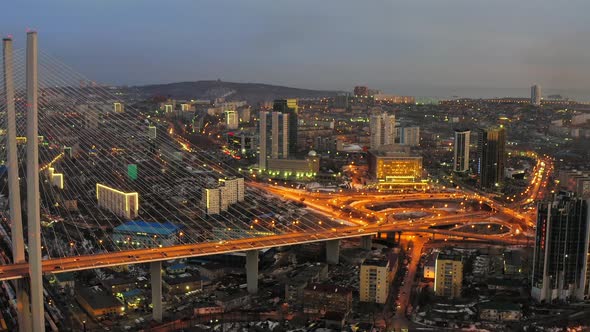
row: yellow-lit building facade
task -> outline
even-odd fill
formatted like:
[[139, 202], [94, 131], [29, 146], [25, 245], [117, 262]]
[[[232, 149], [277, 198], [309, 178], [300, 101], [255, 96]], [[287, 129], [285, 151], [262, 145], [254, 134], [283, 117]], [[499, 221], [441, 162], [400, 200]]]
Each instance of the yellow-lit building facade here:
[[267, 168], [265, 172], [272, 178], [313, 178], [318, 174], [320, 167], [320, 158], [314, 155], [315, 156], [309, 156], [304, 159], [267, 159]]
[[416, 156], [412, 156], [401, 154], [390, 154], [380, 151], [369, 151], [368, 158], [369, 174], [376, 182], [377, 187], [381, 190], [412, 189], [421, 189], [427, 186], [427, 182], [422, 180], [422, 157]]
[[119, 102], [115, 102], [113, 105], [115, 114], [116, 113], [123, 113], [124, 111], [124, 104], [123, 104]]
[[99, 207], [106, 209], [118, 216], [128, 219], [132, 219], [138, 217], [139, 205], [139, 196], [137, 192], [132, 192], [128, 193], [97, 183], [96, 186], [96, 194]]
[[64, 177], [63, 173], [57, 173], [53, 167], [49, 167], [47, 170], [47, 173], [50, 183], [54, 186], [60, 189], [64, 189]]
[[451, 299], [460, 297], [461, 293], [463, 274], [463, 263], [460, 255], [456, 255], [442, 254], [442, 253], [437, 256], [435, 267], [436, 272], [435, 275], [434, 289], [435, 295]]
[[366, 259], [361, 266], [360, 275], [360, 287], [359, 292], [361, 302], [367, 302], [383, 304], [386, 303], [389, 292], [390, 285], [395, 274], [395, 269], [392, 269], [389, 264], [389, 260], [385, 259]]

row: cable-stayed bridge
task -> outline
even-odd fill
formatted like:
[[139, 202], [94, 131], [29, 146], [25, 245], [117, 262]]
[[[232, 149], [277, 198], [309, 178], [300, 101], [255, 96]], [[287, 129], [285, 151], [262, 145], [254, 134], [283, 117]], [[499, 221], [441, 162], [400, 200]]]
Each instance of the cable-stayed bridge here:
[[[438, 216], [424, 221], [391, 223], [359, 217], [344, 217], [334, 209], [309, 202], [307, 214], [293, 213], [298, 200], [288, 193], [257, 182], [217, 154], [192, 144], [174, 129], [170, 114], [155, 116], [153, 111], [142, 106], [132, 107], [128, 96], [118, 95], [116, 90], [96, 84], [79, 84], [90, 81], [55, 58], [37, 48], [37, 33], [30, 32], [27, 50], [12, 50], [12, 40], [4, 39], [4, 75], [1, 107], [5, 169], [1, 189], [10, 212], [3, 215], [2, 225], [4, 245], [12, 254], [12, 260], [0, 267], [0, 280], [16, 280], [20, 330], [40, 330], [45, 325], [43, 318], [42, 274], [142, 263], [151, 263], [154, 320], [162, 320], [161, 261], [179, 258], [246, 251], [248, 291], [257, 292], [259, 249], [315, 242], [326, 242], [326, 258], [329, 263], [338, 263], [339, 239], [362, 237], [361, 245], [370, 248], [372, 236], [386, 233], [419, 232], [513, 244], [526, 244], [526, 239], [512, 236], [515, 229], [510, 229], [508, 234], [488, 235], [455, 230], [431, 229], [430, 223], [484, 222], [488, 217], [469, 213]], [[221, 206], [219, 213], [210, 209], [213, 198], [207, 196], [217, 190], [230, 190], [227, 183], [243, 178], [244, 182], [231, 182], [237, 191], [231, 205]], [[440, 200], [468, 202], [479, 199], [471, 194], [428, 193], [416, 195], [415, 200]], [[509, 218], [516, 216], [506, 208], [497, 208], [497, 214]], [[124, 225], [131, 227], [126, 235], [114, 235]], [[394, 201], [407, 198], [393, 196], [379, 199]], [[314, 198], [327, 201], [333, 197], [327, 194]], [[140, 224], [151, 233], [132, 227]], [[25, 281], [30, 284], [30, 292], [25, 291]]]

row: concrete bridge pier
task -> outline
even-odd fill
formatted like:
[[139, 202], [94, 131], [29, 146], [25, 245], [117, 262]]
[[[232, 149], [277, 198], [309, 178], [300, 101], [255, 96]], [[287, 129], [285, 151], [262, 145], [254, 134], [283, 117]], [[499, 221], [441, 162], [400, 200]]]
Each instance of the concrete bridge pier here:
[[[16, 115], [14, 97], [14, 77], [13, 54], [13, 46], [11, 38], [3, 38], [3, 44], [4, 94], [6, 104], [7, 120], [7, 154], [9, 197], [9, 204], [11, 224], [12, 248], [13, 262], [18, 263], [25, 263], [26, 259], [24, 249], [24, 240], [21, 210], [21, 197], [19, 184], [16, 136]], [[13, 282], [14, 289], [16, 294], [17, 315], [19, 331], [25, 332], [32, 330], [29, 297], [26, 291], [26, 280], [20, 279]]]
[[339, 238], [334, 240], [330, 240], [326, 241], [326, 262], [329, 264], [338, 264], [339, 260], [339, 252], [340, 242]]
[[43, 302], [43, 289], [42, 264], [40, 210], [39, 179], [38, 122], [38, 45], [36, 32], [27, 32], [26, 61], [27, 114], [26, 124], [27, 141], [26, 148], [27, 165], [26, 169], [27, 179], [27, 200], [28, 240], [29, 265], [31, 310], [33, 331], [45, 331], [45, 314]]
[[372, 246], [372, 236], [370, 235], [365, 235], [367, 236], [362, 236], [360, 240], [361, 240], [360, 243], [362, 249], [365, 250], [371, 250]]
[[151, 287], [152, 295], [153, 315], [153, 319], [157, 322], [162, 322], [163, 311], [162, 300], [162, 261], [156, 262], [150, 262]]
[[259, 274], [258, 270], [259, 254], [259, 250], [251, 250], [246, 252], [246, 269], [247, 287], [248, 293], [253, 295], [258, 293], [258, 278]]

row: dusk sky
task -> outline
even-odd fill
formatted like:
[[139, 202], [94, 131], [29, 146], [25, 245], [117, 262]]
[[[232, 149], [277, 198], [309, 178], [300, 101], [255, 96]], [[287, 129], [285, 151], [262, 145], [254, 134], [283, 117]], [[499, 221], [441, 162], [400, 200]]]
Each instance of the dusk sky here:
[[3, 3], [0, 19], [0, 35], [12, 34], [21, 47], [26, 28], [37, 29], [41, 48], [91, 79], [110, 84], [141, 84], [218, 79], [229, 81], [271, 83], [305, 88], [351, 90], [354, 85], [367, 85], [387, 92], [416, 95], [527, 95], [531, 83], [539, 83], [546, 89], [580, 95], [590, 91], [590, 21], [587, 17], [590, 7], [589, 0], [556, 1], [552, 0], [415, 0], [409, 1], [351, 0], [234, 0], [103, 0], [99, 1], [77, 0], [10, 0]]

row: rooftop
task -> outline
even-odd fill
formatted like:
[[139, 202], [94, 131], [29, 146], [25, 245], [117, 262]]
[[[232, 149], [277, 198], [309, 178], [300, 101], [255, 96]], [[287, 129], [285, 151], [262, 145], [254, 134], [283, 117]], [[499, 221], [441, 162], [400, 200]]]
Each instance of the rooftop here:
[[54, 275], [58, 282], [63, 282], [75, 281], [75, 276], [74, 272], [64, 272], [66, 273], [56, 274]]
[[169, 236], [180, 231], [181, 226], [174, 224], [170, 222], [161, 223], [155, 222], [149, 222], [141, 220], [134, 221], [130, 221], [120, 225], [114, 228], [114, 233], [145, 233], [151, 235]]
[[91, 286], [93, 287], [81, 288], [77, 289], [76, 293], [88, 303], [92, 308], [97, 309], [116, 307], [123, 305], [115, 297], [102, 288], [98, 286]]
[[123, 297], [128, 299], [129, 298], [139, 296], [143, 294], [143, 291], [135, 288], [136, 289], [132, 289], [126, 292], [121, 293]]
[[352, 289], [331, 284], [310, 284], [304, 289], [310, 291], [315, 291], [327, 293], [340, 293], [344, 294], [348, 293], [352, 293]]
[[437, 261], [442, 260], [448, 260], [457, 261], [461, 261], [462, 259], [461, 255], [455, 254], [443, 253], [439, 253], [438, 258], [437, 256]]
[[485, 309], [489, 309], [501, 311], [520, 311], [521, 309], [520, 305], [516, 303], [508, 302], [489, 301], [491, 302], [480, 303], [479, 305], [479, 309], [481, 310]]
[[371, 266], [386, 267], [388, 263], [388, 260], [386, 259], [382, 259], [370, 258], [372, 259], [367, 259], [361, 264], [364, 265]]
[[176, 285], [186, 283], [190, 283], [197, 282], [202, 280], [201, 275], [193, 271], [192, 275], [191, 273], [186, 273], [176, 276], [165, 276], [164, 279], [165, 283], [169, 285]]

